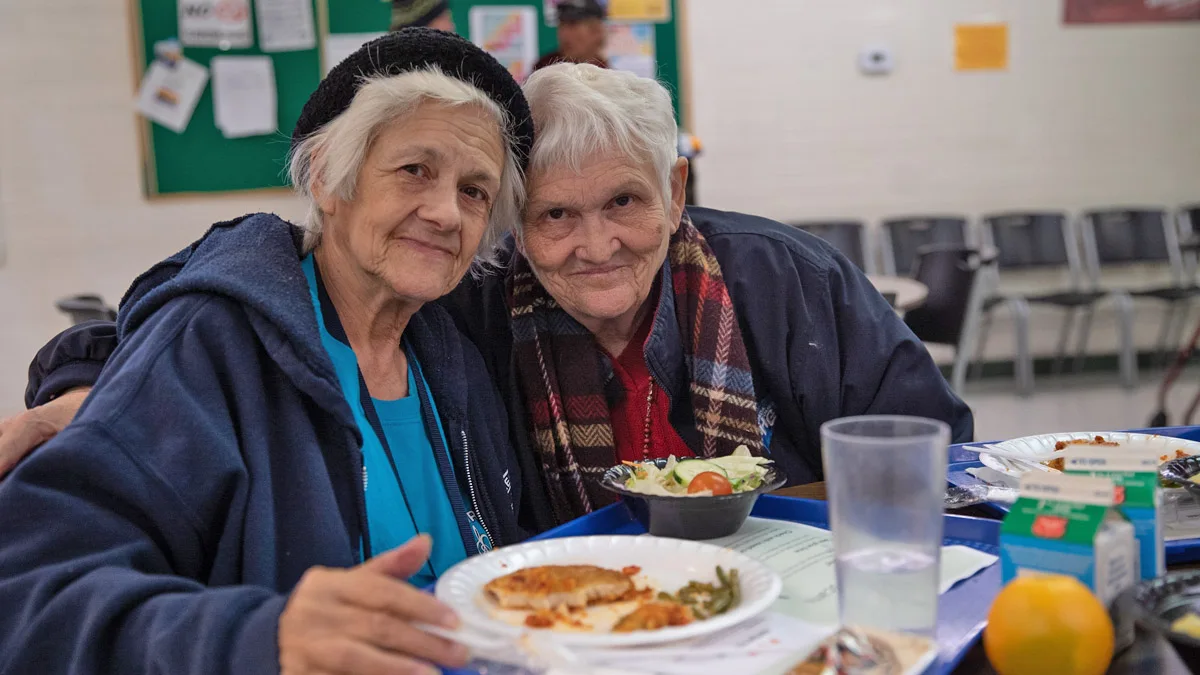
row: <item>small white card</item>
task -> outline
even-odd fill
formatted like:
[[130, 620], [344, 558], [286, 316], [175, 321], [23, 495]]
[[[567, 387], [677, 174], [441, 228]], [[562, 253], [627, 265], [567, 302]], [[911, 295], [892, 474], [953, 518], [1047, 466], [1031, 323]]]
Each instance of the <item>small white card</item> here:
[[278, 130], [276, 88], [272, 59], [268, 56], [230, 56], [212, 58], [210, 65], [212, 69], [215, 124], [227, 139], [270, 134]]
[[177, 12], [179, 39], [184, 47], [214, 47], [222, 49], [234, 49], [247, 48], [253, 45], [249, 0], [177, 0]]
[[181, 134], [187, 127], [199, 99], [208, 81], [209, 73], [204, 66], [185, 58], [172, 61], [157, 60], [153, 62], [143, 78], [136, 106], [139, 112], [149, 119]]
[[259, 44], [263, 52], [281, 52], [313, 49], [316, 45], [316, 37], [311, 0], [255, 0], [255, 5]]

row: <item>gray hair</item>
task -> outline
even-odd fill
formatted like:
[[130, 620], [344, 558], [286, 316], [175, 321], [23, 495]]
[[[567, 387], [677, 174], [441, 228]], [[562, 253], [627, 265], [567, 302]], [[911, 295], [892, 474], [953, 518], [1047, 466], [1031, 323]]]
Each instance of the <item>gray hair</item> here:
[[617, 152], [651, 163], [662, 187], [664, 197], [669, 198], [671, 172], [678, 155], [678, 129], [670, 96], [666, 89], [656, 81], [622, 71], [604, 69], [588, 64], [563, 63], [540, 69], [529, 78], [523, 88], [531, 109], [535, 128], [535, 140], [530, 160], [530, 171], [541, 171], [562, 164], [577, 172], [588, 157], [598, 152]]
[[307, 203], [307, 212], [300, 225], [305, 230], [304, 251], [310, 251], [319, 243], [323, 226], [323, 215], [316, 196], [316, 187], [321, 184], [324, 190], [348, 201], [354, 198], [357, 178], [371, 146], [385, 125], [411, 114], [421, 103], [430, 101], [452, 107], [472, 105], [480, 107], [494, 118], [499, 127], [505, 151], [500, 188], [490, 215], [488, 228], [479, 246], [477, 257], [486, 258], [491, 255], [498, 240], [517, 219], [524, 201], [524, 179], [515, 156], [506, 111], [480, 89], [462, 80], [448, 76], [435, 66], [396, 75], [371, 77], [364, 80], [348, 108], [334, 119], [295, 145], [289, 157], [289, 175], [294, 188]]

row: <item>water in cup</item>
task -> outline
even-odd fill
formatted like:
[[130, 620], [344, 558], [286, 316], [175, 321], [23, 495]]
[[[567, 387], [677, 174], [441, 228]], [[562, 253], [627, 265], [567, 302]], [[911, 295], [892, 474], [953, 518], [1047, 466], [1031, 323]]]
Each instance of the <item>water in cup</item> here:
[[843, 626], [872, 628], [934, 636], [936, 624], [949, 427], [941, 421], [901, 416], [865, 416], [831, 421], [822, 426], [822, 451], [837, 573], [840, 621]]
[[870, 626], [886, 630], [928, 634], [932, 635], [930, 628], [935, 625], [938, 584], [938, 560], [920, 552], [881, 548], [867, 548], [836, 558], [836, 569], [839, 588], [839, 614], [844, 625]]

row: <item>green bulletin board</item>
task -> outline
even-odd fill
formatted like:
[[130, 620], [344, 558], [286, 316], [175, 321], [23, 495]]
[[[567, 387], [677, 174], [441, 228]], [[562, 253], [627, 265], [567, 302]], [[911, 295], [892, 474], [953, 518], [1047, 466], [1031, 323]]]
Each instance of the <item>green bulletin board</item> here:
[[[678, 120], [683, 118], [681, 87], [680, 41], [678, 35], [681, 0], [671, 0], [671, 21], [654, 24], [657, 71], [657, 79], [665, 85], [671, 93]], [[539, 54], [547, 54], [557, 49], [556, 27], [545, 24], [544, 0], [532, 2], [516, 0], [451, 0], [453, 21], [459, 34], [468, 35], [470, 9], [475, 6], [534, 6], [537, 12]]]
[[391, 23], [391, 2], [387, 0], [327, 0], [328, 12], [328, 33], [367, 33], [388, 31]]
[[[278, 130], [275, 134], [233, 139], [225, 138], [215, 124], [211, 82], [205, 87], [185, 132], [178, 133], [140, 117], [142, 147], [143, 187], [148, 196], [286, 188], [285, 163], [290, 144], [290, 133], [304, 105], [323, 75], [322, 46], [328, 34], [384, 33], [391, 27], [391, 2], [387, 0], [313, 0], [318, 46], [309, 50], [266, 53], [273, 61], [277, 92]], [[138, 85], [154, 57], [154, 43], [178, 36], [177, 0], [128, 0], [134, 39], [135, 81]], [[677, 34], [682, 0], [671, 0], [671, 21], [654, 26], [658, 78], [670, 89], [678, 116], [682, 117], [680, 43]], [[539, 52], [543, 54], [557, 49], [556, 28], [545, 24], [541, 0], [535, 3], [516, 0], [451, 0], [453, 19], [460, 34], [469, 34], [469, 8], [479, 5], [535, 6], [537, 12]], [[264, 55], [256, 46], [244, 49], [183, 47], [185, 57], [207, 67], [214, 56]]]
[[[318, 26], [318, 48], [302, 51], [270, 53], [276, 78], [279, 132], [274, 135], [227, 139], [215, 125], [211, 82], [205, 89], [186, 130], [181, 134], [139, 117], [143, 130], [143, 187], [148, 196], [184, 193], [205, 193], [286, 186], [284, 171], [290, 133], [306, 101], [319, 82], [321, 73], [319, 48], [321, 31]], [[137, 63], [135, 83], [140, 83], [145, 70], [154, 58], [154, 43], [177, 36], [177, 0], [131, 0]], [[257, 48], [222, 50], [215, 48], [184, 47], [184, 56], [207, 67], [212, 57], [223, 55], [263, 55]]]

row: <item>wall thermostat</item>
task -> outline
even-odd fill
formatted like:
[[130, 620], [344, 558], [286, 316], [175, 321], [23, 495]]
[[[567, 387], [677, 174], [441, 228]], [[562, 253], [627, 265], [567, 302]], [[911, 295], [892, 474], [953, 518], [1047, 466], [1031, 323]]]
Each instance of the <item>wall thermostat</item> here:
[[865, 48], [860, 52], [858, 61], [860, 71], [866, 75], [884, 75], [889, 74], [893, 71], [895, 66], [893, 54], [889, 48], [880, 46], [870, 46]]

